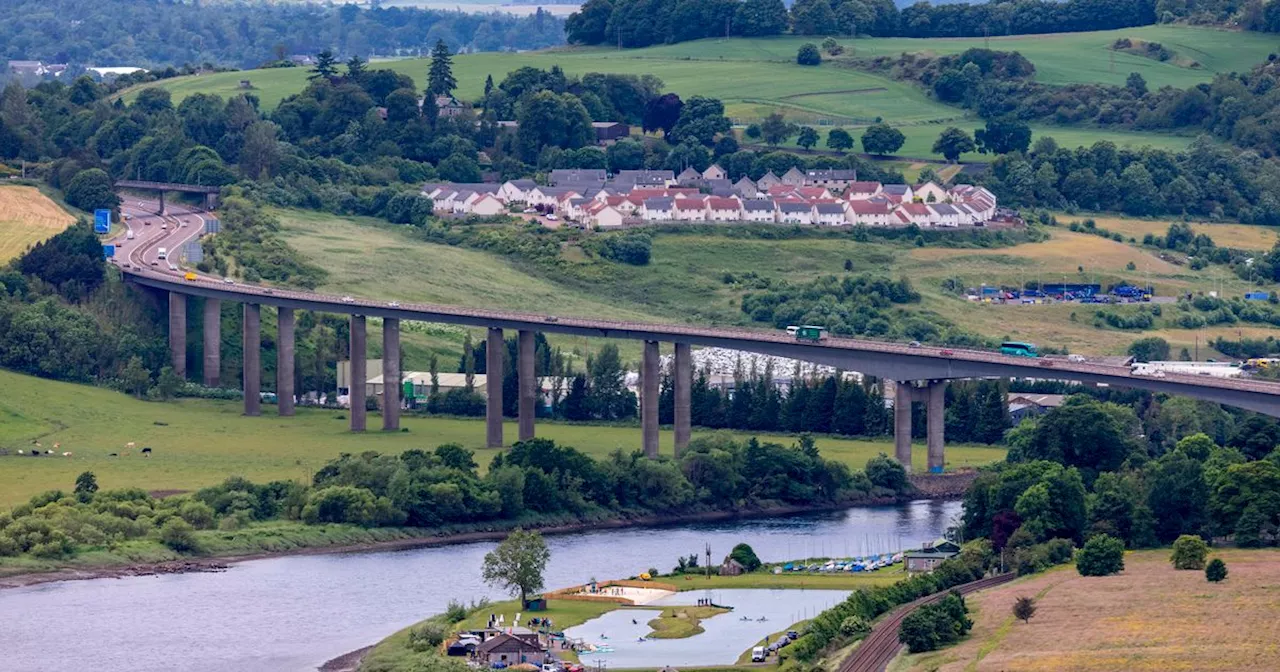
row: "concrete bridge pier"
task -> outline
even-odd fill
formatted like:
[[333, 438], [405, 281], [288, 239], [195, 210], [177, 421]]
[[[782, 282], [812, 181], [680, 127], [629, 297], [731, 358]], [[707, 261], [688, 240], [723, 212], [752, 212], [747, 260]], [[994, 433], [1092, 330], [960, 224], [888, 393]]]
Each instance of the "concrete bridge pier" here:
[[912, 381], [898, 381], [895, 386], [894, 425], [895, 458], [907, 471], [911, 472], [911, 448], [912, 402], [923, 402], [926, 407], [927, 430], [926, 435], [928, 472], [941, 473], [945, 464], [945, 393], [948, 380], [929, 380], [921, 387], [916, 387]]
[[383, 348], [382, 365], [383, 385], [382, 418], [384, 431], [398, 431], [400, 426], [401, 375], [400, 366], [400, 319], [383, 318]]
[[164, 191], [157, 191], [158, 195], [158, 200], [159, 206], [158, 215], [165, 215], [165, 206]]
[[535, 422], [538, 388], [535, 371], [535, 363], [536, 357], [534, 332], [521, 329], [518, 333], [518, 356], [517, 360], [518, 372], [518, 437], [521, 442], [535, 438]]
[[908, 473], [912, 471], [911, 462], [911, 441], [913, 386], [909, 381], [896, 381], [895, 386], [894, 409], [894, 433], [895, 459], [905, 468]]
[[506, 346], [502, 328], [489, 328], [487, 333], [486, 356], [486, 447], [491, 448], [501, 448], [503, 444], [503, 394], [502, 385]]
[[176, 375], [181, 379], [186, 380], [186, 320], [187, 300], [186, 295], [175, 292], [170, 292], [168, 305], [169, 309], [169, 342], [171, 357], [171, 365]]
[[261, 373], [260, 352], [261, 337], [260, 330], [260, 305], [247, 303], [243, 307], [244, 312], [243, 329], [243, 372], [244, 416], [260, 416]]
[[363, 432], [366, 428], [366, 387], [368, 378], [367, 373], [366, 348], [366, 316], [352, 315], [350, 319], [350, 367], [349, 386], [350, 431], [355, 432]]
[[641, 375], [641, 397], [640, 402], [643, 452], [647, 457], [657, 458], [659, 449], [658, 400], [659, 394], [659, 345], [657, 341], [644, 341]]
[[945, 443], [944, 438], [945, 416], [945, 392], [948, 384], [946, 380], [931, 381], [926, 389], [927, 399], [927, 464], [929, 473], [942, 473], [945, 463]]
[[202, 324], [203, 330], [203, 384], [208, 387], [218, 387], [220, 383], [220, 331], [221, 301], [216, 299], [205, 299], [204, 303]]
[[689, 344], [676, 342], [674, 346], [675, 353], [673, 379], [674, 405], [674, 434], [675, 456], [679, 457], [690, 441], [691, 433], [691, 398], [692, 368], [691, 349]]
[[283, 417], [295, 415], [294, 395], [295, 391], [295, 330], [296, 320], [294, 308], [278, 307], [277, 376], [276, 386], [278, 415]]

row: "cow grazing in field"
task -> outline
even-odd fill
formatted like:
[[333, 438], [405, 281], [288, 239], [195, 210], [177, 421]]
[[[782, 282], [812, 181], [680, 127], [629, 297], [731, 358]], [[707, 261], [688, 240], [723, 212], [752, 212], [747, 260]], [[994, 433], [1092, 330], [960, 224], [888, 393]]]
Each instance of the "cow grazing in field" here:
[[66, 451], [62, 453], [62, 456], [66, 457], [70, 457], [72, 456], [72, 452], [68, 451]]
[[131, 450], [135, 448], [136, 446], [135, 442], [128, 442], [125, 447], [126, 449]]
[[23, 450], [22, 449], [18, 449], [17, 452], [18, 455], [23, 455], [25, 454]]
[[113, 452], [108, 454], [109, 457], [118, 457], [118, 453]]
[[141, 450], [141, 454], [145, 457], [149, 457], [152, 451], [153, 450], [149, 447], [145, 447]]

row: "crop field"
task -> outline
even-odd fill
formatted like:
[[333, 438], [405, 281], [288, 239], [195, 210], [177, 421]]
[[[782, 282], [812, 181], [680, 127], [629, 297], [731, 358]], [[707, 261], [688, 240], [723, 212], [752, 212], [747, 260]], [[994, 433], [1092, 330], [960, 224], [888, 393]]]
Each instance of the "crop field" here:
[[[967, 596], [975, 625], [969, 637], [958, 645], [938, 652], [901, 656], [888, 668], [894, 672], [922, 670], [953, 672], [973, 670], [1075, 670], [1083, 672], [1110, 670], [1275, 670], [1279, 664], [1280, 604], [1275, 600], [1276, 578], [1280, 573], [1280, 550], [1211, 549], [1210, 557], [1221, 557], [1228, 565], [1229, 577], [1219, 585], [1206, 582], [1203, 571], [1176, 571], [1169, 562], [1169, 549], [1126, 553], [1124, 572], [1110, 577], [1082, 577], [1069, 565]], [[1013, 601], [1020, 596], [1037, 597], [1037, 611], [1027, 624], [1014, 619], [1011, 613]]]
[[[1192, 222], [1191, 226], [1194, 233], [1209, 235], [1214, 241], [1215, 245], [1246, 250], [1269, 251], [1280, 238], [1280, 228], [1255, 225], [1220, 223]], [[1155, 219], [1136, 219], [1112, 215], [1089, 215], [1085, 214], [1069, 215], [1059, 213], [1057, 216], [1060, 222], [1080, 221], [1087, 219], [1093, 219], [1099, 227], [1141, 240], [1147, 233], [1163, 237], [1167, 232], [1171, 221]]]
[[[977, 124], [960, 109], [938, 103], [911, 84], [857, 71], [840, 61], [870, 56], [890, 56], [905, 52], [928, 54], [956, 53], [985, 44], [982, 38], [932, 39], [885, 38], [845, 39], [847, 53], [819, 67], [804, 67], [793, 63], [798, 46], [815, 38], [779, 37], [708, 40], [623, 51], [605, 48], [563, 48], [538, 52], [465, 54], [455, 57], [454, 73], [460, 85], [456, 95], [468, 101], [480, 97], [486, 75], [499, 81], [510, 71], [523, 66], [546, 68], [558, 64], [570, 76], [596, 72], [657, 75], [668, 89], [685, 97], [697, 94], [723, 99], [730, 117], [745, 125], [779, 109], [796, 123], [824, 123], [860, 127], [881, 118], [901, 128], [908, 137], [903, 156], [932, 157], [931, 144], [946, 123], [973, 129]], [[1265, 59], [1274, 46], [1264, 34], [1176, 26], [1150, 26], [1116, 31], [990, 38], [990, 48], [1020, 51], [1037, 65], [1039, 80], [1051, 84], [1090, 83], [1123, 84], [1129, 72], [1141, 72], [1151, 88], [1167, 85], [1184, 87], [1211, 80], [1217, 72], [1242, 71]], [[268, 111], [305, 86], [307, 73], [304, 67], [207, 74], [171, 79], [158, 84], [172, 92], [175, 103], [197, 91], [229, 97], [246, 91], [239, 84], [245, 79]], [[1034, 129], [1037, 135], [1053, 135], [1063, 146], [1076, 146], [1107, 138], [1122, 146], [1180, 149], [1190, 142], [1190, 137], [1045, 125]], [[1193, 68], [1108, 49], [1120, 36], [1161, 43], [1178, 53], [1177, 63], [1197, 61], [1202, 67]], [[428, 64], [423, 58], [380, 62], [376, 65], [409, 75], [422, 85]], [[125, 94], [127, 100], [137, 93], [133, 89]]]
[[[377, 297], [555, 312], [564, 315], [591, 315], [721, 325], [753, 325], [738, 307], [746, 288], [724, 282], [725, 275], [750, 271], [773, 280], [801, 280], [824, 274], [843, 274], [844, 260], [851, 260], [855, 273], [865, 271], [909, 277], [923, 298], [920, 305], [977, 334], [1069, 347], [1075, 353], [1120, 354], [1137, 338], [1158, 334], [1178, 348], [1196, 349], [1219, 335], [1235, 339], [1268, 330], [1240, 325], [1195, 330], [1127, 331], [1094, 328], [1092, 317], [1096, 307], [1073, 304], [1033, 305], [975, 305], [940, 288], [944, 279], [959, 278], [968, 288], [982, 285], [1021, 285], [1030, 280], [1080, 282], [1152, 281], [1159, 295], [1214, 290], [1238, 296], [1248, 287], [1218, 265], [1197, 272], [1162, 260], [1150, 251], [1094, 235], [1053, 228], [1048, 241], [1003, 248], [918, 248], [883, 242], [858, 243], [850, 237], [773, 240], [728, 237], [714, 233], [660, 234], [654, 238], [651, 264], [641, 267], [610, 263], [597, 282], [585, 283], [537, 269], [527, 269], [495, 255], [414, 241], [394, 227], [328, 215], [282, 211], [290, 243], [333, 270], [326, 290]], [[407, 366], [425, 366], [412, 354], [429, 349], [457, 358], [461, 335], [420, 342], [420, 334], [405, 335]], [[598, 340], [552, 337], [553, 344], [584, 356], [597, 346]], [[639, 360], [638, 345], [620, 340], [624, 361]], [[1230, 225], [1237, 236], [1246, 237], [1254, 226]]]
[[[275, 479], [309, 480], [314, 471], [343, 452], [357, 453], [369, 450], [394, 453], [413, 448], [430, 449], [454, 441], [477, 451], [477, 462], [486, 466], [495, 451], [485, 449], [483, 419], [403, 417], [404, 432], [350, 434], [345, 411], [300, 409], [295, 418], [279, 418], [268, 405], [260, 418], [243, 417], [239, 402], [188, 400], [167, 403], [145, 402], [105, 389], [40, 379], [0, 370], [0, 443], [9, 454], [0, 456], [0, 506], [15, 505], [44, 490], [72, 488], [76, 475], [86, 470], [94, 471], [103, 488], [140, 487], [149, 490], [189, 490], [216, 483], [236, 474], [260, 482]], [[538, 434], [601, 458], [616, 449], [640, 449], [639, 427], [571, 425], [546, 422], [538, 425]], [[824, 455], [860, 469], [879, 452], [892, 452], [892, 439], [851, 440], [822, 437], [817, 442]], [[974, 466], [1004, 459], [1005, 449], [981, 446], [948, 446], [947, 456], [950, 467]], [[137, 454], [109, 457], [110, 452], [122, 453], [127, 442], [154, 448], [151, 458]], [[38, 457], [18, 456], [16, 450], [30, 451], [37, 439], [45, 451], [60, 443], [55, 455]], [[673, 451], [670, 431], [661, 434], [661, 452], [669, 454]], [[761, 439], [791, 445], [795, 437], [760, 435]], [[916, 469], [924, 470], [925, 452], [922, 446], [915, 451]], [[516, 437], [514, 420], [506, 426], [506, 437]], [[374, 413], [370, 414], [370, 427], [379, 426]]]
[[74, 217], [34, 187], [5, 185], [0, 188], [0, 264], [20, 255], [30, 246], [60, 232], [76, 221]]

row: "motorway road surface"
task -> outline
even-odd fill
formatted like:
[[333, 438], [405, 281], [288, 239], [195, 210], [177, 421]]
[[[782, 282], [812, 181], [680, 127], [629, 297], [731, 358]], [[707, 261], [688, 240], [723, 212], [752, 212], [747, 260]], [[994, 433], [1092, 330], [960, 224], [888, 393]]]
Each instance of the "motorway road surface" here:
[[762, 344], [802, 345], [829, 352], [845, 350], [903, 356], [941, 362], [993, 364], [1011, 368], [998, 374], [1004, 377], [1033, 377], [1071, 380], [1075, 376], [1121, 385], [1128, 379], [1145, 388], [1159, 387], [1176, 394], [1184, 386], [1276, 395], [1280, 400], [1280, 383], [1253, 379], [1233, 379], [1169, 373], [1159, 378], [1135, 375], [1129, 367], [1090, 362], [1073, 362], [1061, 359], [1014, 357], [991, 351], [905, 344], [844, 338], [825, 338], [819, 343], [798, 343], [794, 337], [780, 330], [760, 330], [737, 327], [702, 327], [689, 325], [636, 323], [503, 310], [377, 300], [225, 281], [206, 274], [198, 274], [195, 280], [183, 282], [182, 275], [191, 269], [182, 269], [176, 258], [170, 262], [158, 260], [158, 248], [164, 247], [173, 252], [203, 234], [205, 215], [197, 210], [174, 205], [165, 216], [157, 215], [158, 201], [128, 197], [121, 209], [131, 217], [126, 223], [136, 236], [131, 242], [120, 236], [114, 242], [124, 245], [125, 255], [112, 260], [127, 272], [148, 278], [236, 295], [246, 301], [269, 304], [292, 300], [332, 306], [334, 312], [396, 317], [413, 320], [448, 322], [476, 326], [517, 322], [523, 328], [564, 333], [626, 334], [630, 339], [652, 334], [652, 340], [672, 340], [687, 336], [692, 343], [715, 339]]

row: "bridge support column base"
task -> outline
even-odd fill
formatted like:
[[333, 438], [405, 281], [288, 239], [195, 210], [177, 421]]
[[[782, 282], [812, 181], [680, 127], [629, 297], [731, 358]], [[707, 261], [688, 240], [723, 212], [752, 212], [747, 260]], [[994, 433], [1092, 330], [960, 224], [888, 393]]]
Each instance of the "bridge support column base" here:
[[517, 338], [518, 419], [518, 437], [521, 442], [535, 438], [535, 422], [537, 399], [537, 383], [535, 371], [535, 343], [534, 332], [526, 330], [519, 330]]
[[912, 470], [911, 461], [912, 396], [913, 390], [910, 381], [895, 381], [894, 410], [894, 434], [895, 458], [909, 474]]
[[400, 425], [401, 382], [400, 351], [400, 319], [383, 318], [383, 352], [382, 363], [383, 384], [382, 417], [384, 431], [399, 431]]
[[352, 315], [350, 319], [350, 365], [349, 394], [350, 428], [351, 432], [363, 432], [366, 428], [366, 389], [367, 383], [366, 338], [366, 317], [359, 315]]
[[221, 301], [216, 299], [205, 299], [204, 303], [202, 324], [203, 332], [203, 384], [208, 387], [218, 387], [220, 383], [220, 351], [221, 337], [220, 333]]
[[658, 457], [659, 447], [658, 400], [659, 394], [659, 344], [655, 341], [644, 341], [641, 376], [641, 398], [640, 402], [642, 433], [642, 445], [644, 453], [647, 457], [654, 458]]
[[937, 380], [929, 383], [926, 389], [927, 421], [927, 464], [929, 473], [941, 473], [945, 465], [945, 442], [944, 438], [945, 418], [945, 393], [948, 383], [944, 380]]
[[278, 414], [283, 417], [295, 415], [294, 395], [295, 391], [295, 312], [293, 308], [279, 307], [278, 312], [277, 366], [277, 382], [276, 386]]
[[260, 347], [261, 342], [260, 327], [260, 305], [246, 303], [243, 308], [244, 312], [243, 329], [243, 372], [244, 416], [259, 416], [261, 412], [261, 378]]
[[502, 386], [506, 347], [502, 328], [489, 328], [487, 333], [486, 356], [486, 444], [487, 448], [501, 448], [503, 444], [503, 393]]
[[675, 353], [673, 366], [674, 418], [674, 438], [675, 456], [679, 457], [684, 449], [688, 446], [691, 436], [691, 396], [692, 368], [691, 349], [689, 343], [676, 343], [674, 347]]
[[169, 341], [172, 369], [179, 378], [185, 380], [186, 376], [186, 360], [187, 300], [186, 295], [176, 292], [169, 292]]

